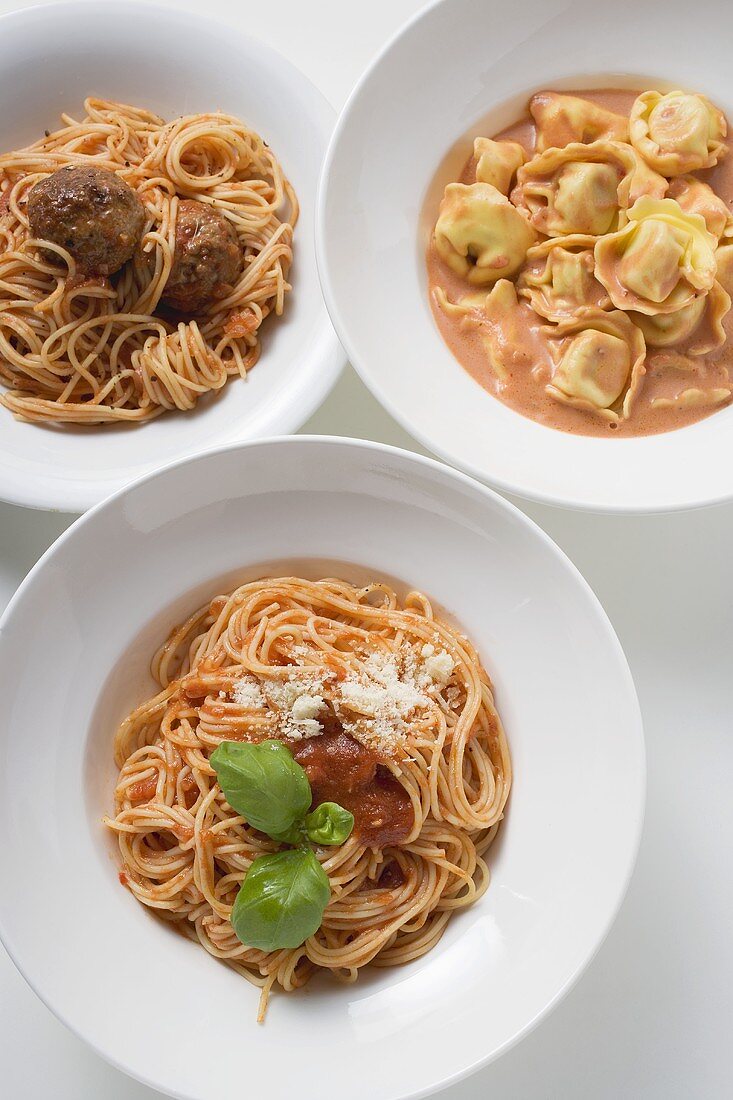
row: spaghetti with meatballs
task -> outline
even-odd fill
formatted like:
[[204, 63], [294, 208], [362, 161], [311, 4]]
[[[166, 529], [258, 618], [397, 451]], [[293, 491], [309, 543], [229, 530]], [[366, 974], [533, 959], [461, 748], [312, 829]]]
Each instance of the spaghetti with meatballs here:
[[0, 155], [0, 379], [8, 388], [0, 400], [17, 418], [33, 421], [96, 424], [145, 421], [167, 410], [193, 408], [203, 394], [221, 389], [231, 375], [245, 377], [260, 355], [259, 328], [269, 313], [283, 313], [299, 203], [276, 158], [262, 138], [237, 118], [218, 112], [182, 116], [168, 123], [145, 109], [89, 97], [81, 122], [63, 114], [63, 126], [24, 149]]

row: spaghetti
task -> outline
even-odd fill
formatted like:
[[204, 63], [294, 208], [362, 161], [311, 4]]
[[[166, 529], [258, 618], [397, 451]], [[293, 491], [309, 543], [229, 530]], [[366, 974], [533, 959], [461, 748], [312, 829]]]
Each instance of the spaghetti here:
[[[360, 589], [335, 578], [314, 582], [291, 577], [255, 581], [212, 600], [172, 632], [153, 658], [152, 671], [162, 690], [127, 717], [116, 734], [115, 753], [120, 772], [115, 794], [115, 816], [105, 821], [118, 835], [123, 865], [121, 879], [136, 897], [262, 989], [261, 1018], [273, 984], [292, 991], [320, 969], [352, 982], [364, 965], [391, 966], [418, 958], [437, 944], [452, 913], [472, 903], [486, 891], [490, 876], [483, 856], [496, 835], [511, 785], [511, 763], [490, 680], [469, 640], [434, 613], [426, 596], [413, 591], [401, 602], [389, 586], [376, 582]], [[280, 847], [232, 812], [219, 787], [209, 757], [222, 741], [258, 741], [280, 737], [306, 769], [315, 794], [318, 782], [327, 796], [342, 794], [356, 817], [356, 829], [341, 847], [314, 849], [332, 889], [320, 928], [298, 948], [267, 952], [250, 948], [238, 940], [229, 921], [237, 891], [253, 860]], [[348, 748], [341, 766], [324, 773], [326, 756], [339, 741]], [[372, 792], [389, 792], [378, 802], [360, 801], [371, 761]], [[315, 698], [318, 702], [315, 713], [292, 702]], [[348, 781], [357, 760], [362, 785]]]
[[[0, 156], [0, 380], [10, 388], [0, 400], [17, 417], [30, 421], [93, 424], [145, 421], [170, 409], [190, 410], [204, 393], [220, 390], [232, 375], [244, 378], [260, 357], [259, 328], [268, 313], [282, 314], [299, 203], [267, 143], [235, 117], [220, 113], [194, 114], [167, 122], [143, 109], [89, 97], [81, 122], [63, 114], [63, 127], [22, 150]], [[56, 170], [70, 166], [93, 167], [113, 172], [142, 200], [145, 216], [143, 236], [131, 259], [115, 276], [85, 276], [65, 245], [33, 238], [27, 209], [30, 190]], [[190, 199], [214, 209], [234, 227], [242, 255], [241, 274], [192, 316], [176, 315], [161, 302], [174, 264], [180, 203]]]

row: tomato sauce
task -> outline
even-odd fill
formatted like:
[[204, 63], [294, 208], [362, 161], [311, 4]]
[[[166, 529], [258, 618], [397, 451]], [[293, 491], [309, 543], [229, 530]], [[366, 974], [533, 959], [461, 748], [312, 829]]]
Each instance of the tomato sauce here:
[[399, 864], [394, 860], [388, 863], [379, 876], [378, 881], [378, 886], [387, 889], [394, 889], [398, 888], [404, 884], [405, 880], [404, 874]]
[[259, 326], [259, 322], [251, 309], [243, 311], [232, 313], [224, 325], [224, 330], [227, 335], [237, 338], [241, 338], [251, 335]]
[[313, 796], [313, 807], [325, 801], [336, 802], [351, 812], [355, 819], [355, 833], [366, 846], [380, 848], [403, 842], [413, 828], [414, 815], [410, 799], [402, 786], [382, 764], [378, 755], [338, 728], [302, 741], [288, 743], [294, 758], [306, 770]]
[[[158, 776], [155, 774], [145, 779], [132, 783], [127, 790], [127, 795], [131, 802], [136, 804], [152, 800], [156, 794]], [[186, 804], [189, 808], [195, 800], [194, 792], [199, 789], [193, 775], [189, 774], [184, 777], [181, 785], [185, 798]]]

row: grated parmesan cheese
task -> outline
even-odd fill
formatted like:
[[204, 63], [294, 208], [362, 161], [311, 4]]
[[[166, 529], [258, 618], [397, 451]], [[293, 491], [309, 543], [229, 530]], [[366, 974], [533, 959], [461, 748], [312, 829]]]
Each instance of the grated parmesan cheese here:
[[432, 681], [440, 686], [445, 686], [449, 680], [454, 670], [454, 661], [446, 651], [436, 652], [434, 645], [427, 644], [422, 647], [421, 654], [424, 660], [424, 669], [426, 674]]
[[436, 653], [433, 645], [426, 645], [421, 652], [422, 662], [418, 662], [415, 651], [405, 645], [399, 653], [374, 652], [368, 656], [359, 672], [351, 673], [340, 685], [340, 705], [351, 712], [351, 716], [339, 714], [345, 729], [359, 740], [364, 741], [386, 753], [391, 753], [405, 744], [409, 730], [407, 719], [417, 712], [426, 710], [431, 704], [431, 696], [437, 686], [443, 686], [453, 671], [453, 661], [447, 653]]
[[255, 709], [265, 707], [265, 699], [263, 695], [258, 682], [253, 676], [247, 675], [239, 680], [234, 684], [233, 697], [234, 701], [247, 709]]
[[317, 695], [301, 695], [294, 702], [291, 709], [291, 715], [295, 721], [299, 721], [315, 719], [320, 710], [325, 706], [324, 701], [322, 697]]
[[269, 703], [278, 714], [278, 728], [282, 735], [295, 740], [319, 735], [322, 731], [322, 727], [316, 716], [325, 705], [322, 693], [326, 682], [334, 676], [326, 670], [304, 674], [299, 670], [290, 672], [288, 680], [275, 680], [263, 685]]
[[406, 642], [398, 651], [375, 650], [364, 658], [358, 670], [351, 671], [339, 684], [333, 671], [305, 666], [300, 659], [314, 654], [304, 646], [295, 655], [299, 663], [290, 670], [286, 679], [271, 679], [261, 683], [251, 675], [243, 676], [234, 686], [234, 700], [249, 709], [268, 708], [274, 717], [278, 733], [293, 740], [317, 736], [324, 731], [318, 717], [327, 705], [324, 695], [328, 696], [344, 730], [361, 742], [389, 755], [405, 746], [409, 732], [409, 719], [431, 707], [436, 692], [445, 688], [454, 670], [454, 663], [449, 654], [428, 643], [417, 652]]
[[298, 681], [292, 678], [287, 681], [274, 681], [261, 686], [253, 675], [245, 675], [234, 684], [233, 697], [235, 702], [249, 710], [270, 707], [276, 714], [278, 730], [282, 735], [295, 739], [317, 735], [322, 732], [321, 724], [314, 719], [325, 704], [322, 696], [315, 692], [323, 690], [323, 679], [319, 677], [300, 677]]

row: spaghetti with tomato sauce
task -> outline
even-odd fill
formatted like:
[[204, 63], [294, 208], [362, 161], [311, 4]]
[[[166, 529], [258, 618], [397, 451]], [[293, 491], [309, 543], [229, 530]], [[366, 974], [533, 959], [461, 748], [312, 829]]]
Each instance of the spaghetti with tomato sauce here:
[[[470, 640], [435, 612], [426, 595], [410, 591], [402, 600], [389, 585], [376, 581], [361, 588], [340, 579], [264, 578], [215, 597], [172, 632], [153, 658], [152, 672], [161, 690], [134, 710], [116, 732], [115, 753], [119, 769], [114, 812], [105, 822], [118, 836], [122, 866], [119, 880], [143, 903], [261, 988], [260, 1019], [273, 986], [295, 991], [319, 971], [353, 982], [364, 965], [391, 966], [415, 960], [437, 944], [453, 912], [473, 903], [490, 885], [485, 855], [502, 820], [511, 784], [511, 763], [489, 676]], [[294, 896], [301, 910], [288, 912]]]

